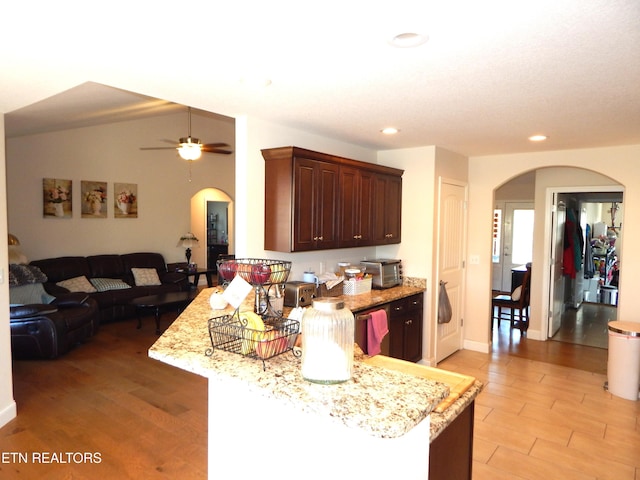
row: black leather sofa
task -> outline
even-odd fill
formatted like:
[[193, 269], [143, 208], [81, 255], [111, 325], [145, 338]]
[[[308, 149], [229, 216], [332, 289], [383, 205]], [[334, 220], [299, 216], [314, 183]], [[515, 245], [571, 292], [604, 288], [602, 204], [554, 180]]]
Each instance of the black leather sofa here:
[[53, 359], [67, 352], [77, 344], [82, 342], [96, 333], [99, 327], [97, 302], [84, 293], [69, 293], [55, 299], [51, 304], [34, 304], [14, 306], [10, 306], [10, 323], [12, 354], [14, 358], [22, 359], [31, 358]]
[[[186, 275], [176, 272], [168, 272], [163, 256], [157, 253], [132, 253], [122, 255], [112, 254], [83, 257], [77, 256], [60, 257], [33, 261], [29, 264], [38, 268], [33, 270], [43, 278], [31, 279], [28, 283], [41, 283], [47, 293], [56, 298], [50, 303], [31, 303], [10, 306], [10, 321], [12, 352], [13, 358], [56, 358], [95, 334], [101, 323], [128, 318], [136, 315], [136, 308], [129, 302], [135, 298], [159, 293], [186, 290], [190, 288]], [[71, 291], [57, 283], [83, 276], [88, 280], [95, 279], [106, 279], [113, 284], [116, 279], [126, 283], [130, 288], [118, 289], [105, 289], [89, 292]], [[136, 285], [132, 268], [155, 270], [159, 281], [157, 285]]]
[[[139, 297], [167, 292], [181, 291], [189, 289], [188, 279], [183, 273], [173, 272], [168, 272], [164, 257], [158, 253], [141, 252], [126, 254], [106, 254], [83, 257], [79, 256], [68, 256], [32, 261], [30, 265], [37, 266], [47, 277], [44, 287], [47, 292], [56, 297], [69, 293], [68, 289], [61, 287], [57, 283], [74, 278], [83, 276], [90, 280], [99, 278], [121, 280], [132, 288], [116, 289], [88, 293], [89, 297], [97, 302], [100, 323], [130, 318], [136, 315], [136, 308], [130, 304], [131, 300]], [[132, 270], [134, 268], [155, 269], [161, 284], [140, 286], [136, 284]]]

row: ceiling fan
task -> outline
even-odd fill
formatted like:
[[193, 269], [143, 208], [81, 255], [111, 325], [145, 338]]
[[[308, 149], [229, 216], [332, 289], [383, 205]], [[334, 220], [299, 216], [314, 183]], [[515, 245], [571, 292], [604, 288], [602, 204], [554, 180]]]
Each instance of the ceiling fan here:
[[188, 137], [181, 137], [178, 142], [170, 140], [162, 140], [175, 146], [171, 147], [141, 147], [140, 150], [151, 150], [176, 149], [181, 158], [188, 160], [196, 160], [201, 157], [202, 152], [221, 154], [230, 154], [233, 152], [224, 148], [230, 146], [226, 143], [212, 143], [204, 144], [197, 138], [191, 137], [191, 107], [188, 107]]

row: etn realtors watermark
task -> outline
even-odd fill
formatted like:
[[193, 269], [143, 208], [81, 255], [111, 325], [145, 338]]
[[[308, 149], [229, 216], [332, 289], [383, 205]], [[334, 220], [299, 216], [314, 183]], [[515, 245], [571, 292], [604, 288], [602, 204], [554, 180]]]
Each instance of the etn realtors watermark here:
[[45, 451], [35, 452], [3, 452], [0, 452], [0, 464], [100, 464], [102, 461], [102, 456], [100, 452], [49, 452]]

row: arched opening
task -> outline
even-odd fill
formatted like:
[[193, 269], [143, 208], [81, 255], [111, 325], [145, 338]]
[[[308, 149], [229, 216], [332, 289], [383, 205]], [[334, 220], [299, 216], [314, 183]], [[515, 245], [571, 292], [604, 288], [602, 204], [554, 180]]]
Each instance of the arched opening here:
[[[621, 267], [623, 186], [605, 175], [577, 167], [545, 167], [526, 172], [507, 181], [494, 190], [494, 221], [492, 249], [492, 288], [510, 292], [516, 288], [517, 271], [507, 278], [495, 279], [503, 272], [502, 265], [510, 252], [504, 250], [505, 236], [511, 235], [510, 217], [502, 217], [509, 203], [534, 205], [532, 291], [538, 288], [538, 297], [532, 298], [530, 324], [527, 337], [538, 340], [551, 339], [581, 345], [607, 348], [606, 322], [616, 319], [619, 290], [617, 270]], [[574, 218], [575, 232], [581, 239], [570, 247], [578, 253], [576, 271], [570, 272], [562, 266], [564, 249], [569, 248], [564, 236], [569, 214]], [[607, 234], [611, 229], [617, 235], [612, 244]], [[507, 283], [509, 288], [498, 288]], [[606, 265], [602, 260], [601, 255], [605, 256]]]
[[[217, 254], [223, 251], [229, 254], [235, 254], [235, 212], [233, 199], [225, 192], [216, 188], [207, 188], [199, 191], [191, 199], [191, 230], [200, 241], [198, 247], [193, 249], [192, 262], [204, 267], [213, 268]], [[216, 233], [212, 232], [215, 227]]]

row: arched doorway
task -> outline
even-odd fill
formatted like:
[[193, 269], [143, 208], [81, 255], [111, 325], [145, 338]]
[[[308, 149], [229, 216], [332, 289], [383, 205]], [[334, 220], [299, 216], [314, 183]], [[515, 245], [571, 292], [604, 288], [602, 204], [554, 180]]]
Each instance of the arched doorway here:
[[[608, 177], [592, 170], [575, 167], [541, 167], [518, 175], [505, 182], [494, 190], [494, 207], [509, 201], [520, 202], [524, 201], [533, 202], [535, 208], [534, 225], [534, 251], [532, 280], [539, 292], [537, 299], [532, 299], [531, 309], [534, 317], [527, 337], [538, 340], [545, 340], [552, 336], [551, 329], [553, 318], [560, 316], [563, 312], [555, 309], [577, 308], [584, 299], [591, 302], [598, 298], [593, 292], [585, 294], [582, 281], [567, 281], [567, 291], [561, 291], [562, 299], [554, 298], [554, 286], [552, 276], [552, 236], [555, 230], [553, 224], [553, 210], [552, 197], [560, 193], [566, 194], [576, 201], [575, 205], [581, 205], [586, 202], [604, 200], [603, 193], [608, 198], [614, 193], [621, 197], [625, 187]], [[587, 220], [590, 225], [601, 218]], [[618, 218], [618, 228], [622, 219]], [[621, 248], [621, 238], [617, 244]]]
[[[206, 266], [212, 251], [209, 247], [225, 243], [229, 254], [235, 254], [235, 219], [234, 200], [225, 192], [216, 188], [206, 188], [196, 193], [191, 199], [191, 230], [200, 241], [199, 248], [193, 249], [193, 261], [199, 265]], [[223, 236], [221, 228], [215, 240], [209, 233], [207, 227], [211, 225], [210, 218], [211, 213], [210, 206], [213, 201], [219, 206], [226, 203], [226, 219], [222, 219], [222, 212], [216, 221], [220, 225], [224, 224], [226, 228]]]

